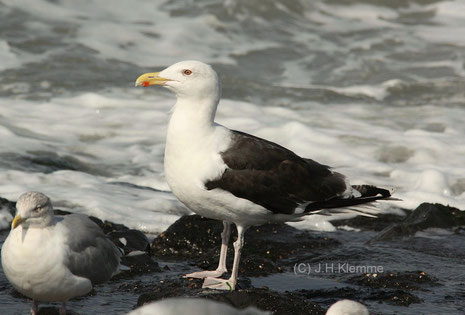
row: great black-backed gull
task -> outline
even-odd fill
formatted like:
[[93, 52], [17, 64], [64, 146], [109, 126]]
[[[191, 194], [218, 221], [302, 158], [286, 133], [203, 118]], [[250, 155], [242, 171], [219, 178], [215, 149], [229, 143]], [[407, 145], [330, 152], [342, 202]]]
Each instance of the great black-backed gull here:
[[16, 205], [17, 212], [12, 224], [12, 228], [2, 247], [1, 254], [2, 265], [6, 277], [16, 290], [24, 295], [33, 299], [32, 314], [37, 314], [39, 301], [63, 301], [59, 314], [66, 314], [66, 301], [74, 297], [84, 295], [91, 291], [93, 285], [105, 282], [119, 270], [121, 253], [115, 245], [108, 239], [97, 225], [86, 216], [78, 214], [68, 215], [62, 218], [54, 217], [52, 204], [47, 196], [38, 192], [28, 192], [21, 195]]
[[[164, 163], [166, 179], [174, 195], [191, 210], [200, 215], [223, 221], [222, 243], [218, 268], [214, 271], [193, 272], [186, 277], [205, 278], [203, 287], [228, 290], [234, 289], [237, 283], [238, 269], [245, 232], [250, 226], [273, 222], [294, 221], [305, 215], [315, 213], [322, 209], [329, 209], [354, 206], [389, 197], [390, 191], [367, 185], [351, 186], [344, 176], [313, 160], [300, 157], [291, 151], [277, 144], [239, 131], [231, 130], [213, 121], [220, 98], [221, 88], [216, 72], [210, 66], [198, 61], [184, 61], [175, 64], [158, 73], [145, 73], [136, 80], [136, 86], [161, 85], [174, 92], [178, 98], [168, 125]], [[231, 223], [235, 223], [239, 237], [234, 243], [235, 255], [230, 279], [218, 278], [227, 272], [226, 257]]]

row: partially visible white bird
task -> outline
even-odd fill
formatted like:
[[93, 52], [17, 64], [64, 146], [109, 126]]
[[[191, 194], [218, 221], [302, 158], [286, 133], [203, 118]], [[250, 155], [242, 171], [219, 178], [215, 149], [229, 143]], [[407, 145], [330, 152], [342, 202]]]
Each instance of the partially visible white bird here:
[[346, 299], [337, 302], [331, 305], [329, 309], [327, 310], [326, 315], [369, 315], [369, 312], [366, 306], [358, 302]]
[[[318, 162], [298, 156], [293, 152], [277, 144], [239, 131], [232, 130], [213, 122], [221, 94], [221, 87], [216, 72], [208, 65], [198, 61], [184, 61], [175, 64], [158, 73], [145, 73], [136, 80], [136, 86], [161, 85], [176, 93], [177, 99], [168, 127], [164, 162], [166, 179], [174, 195], [191, 210], [202, 216], [223, 221], [224, 226], [219, 263], [217, 270], [191, 273], [186, 277], [205, 278], [203, 288], [234, 290], [237, 283], [240, 257], [244, 241], [244, 234], [248, 227], [273, 222], [295, 221], [305, 215], [316, 213], [325, 209], [351, 207], [390, 197], [389, 190], [367, 185], [352, 186], [345, 176]], [[231, 223], [235, 223], [238, 233], [238, 238], [234, 244], [235, 254], [230, 279], [219, 278], [227, 272], [226, 259]]]
[[1, 254], [2, 265], [6, 277], [16, 290], [33, 300], [31, 314], [37, 314], [39, 301], [63, 301], [59, 314], [66, 314], [66, 303], [69, 299], [86, 294], [92, 290], [92, 286], [108, 281], [119, 270], [121, 254], [117, 247], [107, 238], [97, 224], [84, 215], [74, 214], [63, 217], [54, 217], [52, 204], [47, 196], [39, 192], [27, 192], [22, 194], [16, 204], [17, 212], [12, 224], [12, 228], [2, 247]]
[[249, 307], [245, 309], [239, 310], [229, 305], [201, 298], [170, 298], [154, 302], [147, 304], [128, 313], [128, 315], [178, 315], [182, 314], [191, 315], [272, 315], [268, 312], [259, 310], [254, 307]]

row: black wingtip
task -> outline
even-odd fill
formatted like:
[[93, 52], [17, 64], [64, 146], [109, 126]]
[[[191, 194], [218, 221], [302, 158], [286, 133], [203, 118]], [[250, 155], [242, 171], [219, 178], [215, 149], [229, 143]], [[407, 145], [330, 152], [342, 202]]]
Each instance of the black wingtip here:
[[370, 185], [353, 185], [352, 187], [359, 192], [362, 196], [354, 198], [346, 198], [344, 199], [337, 197], [329, 200], [311, 203], [307, 206], [304, 212], [309, 214], [314, 211], [324, 209], [330, 209], [348, 207], [360, 205], [373, 202], [382, 199], [390, 199], [391, 195], [390, 191], [386, 189], [380, 188]]
[[389, 190], [370, 185], [352, 185], [352, 187], [356, 190], [361, 193], [361, 197], [372, 197], [379, 196], [380, 194], [380, 199], [385, 198], [391, 197], [391, 193]]

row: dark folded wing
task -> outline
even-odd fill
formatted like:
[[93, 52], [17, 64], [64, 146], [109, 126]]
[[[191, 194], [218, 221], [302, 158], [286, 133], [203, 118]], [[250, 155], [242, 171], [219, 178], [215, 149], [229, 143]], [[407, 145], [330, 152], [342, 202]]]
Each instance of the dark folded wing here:
[[230, 192], [237, 197], [247, 199], [275, 213], [292, 214], [299, 206], [304, 208], [308, 203], [317, 202], [325, 203], [324, 201], [339, 197], [347, 188], [344, 176], [338, 173], [331, 171], [329, 167], [309, 159], [303, 159], [291, 151], [275, 143], [238, 131], [233, 131], [231, 146], [220, 155], [228, 167], [221, 176], [205, 183], [205, 187], [209, 190], [219, 188]]

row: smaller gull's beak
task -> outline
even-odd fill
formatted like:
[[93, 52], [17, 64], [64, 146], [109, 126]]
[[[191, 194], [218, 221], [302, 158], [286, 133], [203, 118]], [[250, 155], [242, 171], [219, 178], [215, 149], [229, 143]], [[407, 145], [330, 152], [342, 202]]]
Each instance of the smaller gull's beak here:
[[14, 229], [23, 222], [26, 220], [24, 219], [19, 215], [17, 215], [14, 219], [12, 223], [12, 228]]
[[159, 72], [154, 72], [156, 73], [147, 73], [142, 75], [138, 77], [135, 83], [135, 86], [142, 86], [147, 87], [151, 85], [163, 85], [167, 82], [172, 80], [160, 77], [159, 76]]

